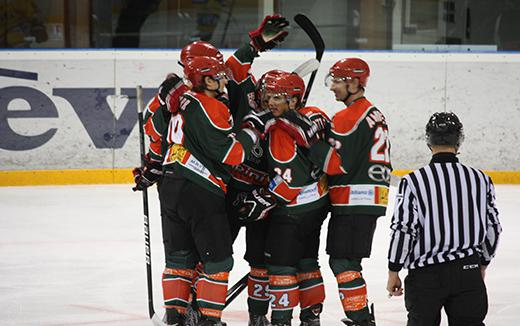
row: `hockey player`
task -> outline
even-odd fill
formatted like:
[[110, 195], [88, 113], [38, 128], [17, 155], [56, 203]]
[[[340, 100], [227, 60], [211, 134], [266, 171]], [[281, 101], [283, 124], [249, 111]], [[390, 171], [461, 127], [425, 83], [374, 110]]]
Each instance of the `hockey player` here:
[[[246, 225], [246, 252], [244, 257], [251, 267], [247, 283], [248, 295], [249, 326], [270, 326], [267, 315], [269, 305], [268, 278], [264, 255], [266, 239], [270, 220], [266, 218], [268, 213], [274, 206], [275, 200], [267, 190], [269, 179], [265, 147], [265, 140], [261, 139], [259, 143], [253, 147], [252, 151], [246, 161], [240, 165], [233, 166], [231, 172], [232, 177], [226, 197], [228, 216], [230, 223], [233, 240], [237, 236], [241, 226]], [[253, 94], [242, 99], [247, 99], [247, 104], [242, 100], [238, 108], [244, 110], [248, 104], [251, 110], [261, 111], [268, 108], [266, 103], [262, 103], [262, 94], [261, 90], [265, 80], [271, 78], [271, 72], [264, 74], [254, 86], [253, 82], [254, 78], [249, 72], [249, 66], [243, 62], [251, 62], [254, 57], [254, 49], [243, 48], [228, 60], [228, 66], [232, 67], [235, 81], [249, 88], [251, 92], [242, 94]], [[239, 61], [243, 64], [229, 64], [229, 61]]]
[[[267, 312], [269, 306], [268, 279], [264, 256], [264, 251], [268, 225], [267, 213], [275, 203], [274, 198], [257, 194], [262, 198], [251, 197], [254, 191], [269, 194], [266, 190], [269, 180], [265, 156], [264, 145], [265, 141], [261, 139], [254, 147], [244, 163], [233, 166], [231, 172], [232, 178], [228, 188], [228, 192], [226, 196], [227, 212], [233, 240], [235, 240], [241, 227], [245, 225], [246, 229], [246, 251], [244, 257], [250, 267], [249, 277], [247, 281], [248, 297], [249, 326], [268, 326]], [[245, 86], [250, 82], [254, 102], [246, 104], [244, 96], [237, 111], [239, 117], [240, 110], [249, 112], [257, 106], [256, 111], [262, 111], [262, 107], [257, 105], [253, 79], [250, 74], [241, 75], [238, 71], [233, 71], [236, 81]], [[235, 68], [248, 69], [245, 65], [230, 65]], [[249, 53], [237, 51], [239, 55]], [[228, 61], [237, 59], [232, 57]], [[240, 76], [247, 76], [245, 80]], [[242, 123], [238, 119], [237, 124]], [[259, 84], [263, 83], [261, 78]], [[244, 92], [242, 96], [248, 94]]]
[[[174, 73], [170, 73], [159, 87], [158, 92], [147, 105], [144, 115], [144, 130], [150, 141], [149, 150], [147, 154], [144, 167], [138, 167], [133, 170], [134, 177], [136, 184], [133, 189], [136, 190], [141, 190], [150, 186], [158, 181], [162, 175], [162, 166], [164, 150], [163, 136], [166, 132], [171, 113], [177, 113], [180, 97], [190, 89], [183, 82], [181, 77]], [[223, 55], [219, 50], [209, 43], [201, 41], [196, 41], [189, 44], [182, 49], [180, 55], [179, 64], [182, 68], [195, 57], [204, 56], [213, 57], [223, 62]]]
[[[332, 216], [328, 226], [327, 245], [326, 251], [330, 256], [330, 266], [336, 277], [341, 301], [347, 318], [343, 319], [344, 324], [351, 326], [366, 326], [375, 325], [374, 315], [368, 307], [366, 283], [362, 275], [362, 259], [370, 256], [373, 237], [378, 217], [384, 215], [386, 210], [391, 169], [390, 156], [390, 145], [388, 137], [388, 128], [384, 115], [365, 98], [364, 94], [370, 72], [368, 64], [360, 58], [347, 58], [338, 61], [330, 68], [327, 83], [337, 100], [345, 104], [346, 108], [337, 112], [333, 117], [330, 131], [327, 138], [328, 142], [318, 141], [310, 146], [309, 157], [327, 173], [330, 190], [330, 198], [332, 206]], [[301, 121], [296, 117], [289, 117], [297, 131], [288, 131], [302, 142], [309, 146], [308, 138], [321, 128], [301, 130]]]
[[172, 116], [168, 130], [168, 147], [164, 160], [160, 195], [162, 204], [164, 241], [168, 274], [167, 281], [171, 283], [166, 291], [173, 309], [167, 309], [166, 322], [170, 325], [182, 324], [190, 294], [191, 280], [195, 275], [195, 266], [198, 261], [203, 261], [204, 270], [196, 285], [198, 307], [202, 315], [199, 325], [224, 325], [220, 320], [226, 297], [228, 276], [233, 264], [231, 238], [226, 215], [224, 197], [230, 177], [227, 166], [241, 164], [264, 130], [266, 121], [257, 115], [249, 120], [245, 120], [247, 127], [234, 134], [232, 130], [232, 119], [228, 108], [215, 98], [223, 94], [227, 83], [226, 68], [218, 59], [207, 57], [196, 57], [184, 67], [185, 76], [193, 90], [182, 95], [178, 114]]
[[[297, 145], [294, 139], [287, 132], [275, 126], [268, 131], [268, 162], [271, 179], [269, 189], [276, 198], [278, 203], [270, 213], [270, 221], [266, 252], [268, 267], [272, 314], [271, 323], [276, 326], [291, 325], [292, 309], [300, 303], [301, 311], [300, 318], [302, 326], [320, 325], [319, 318], [325, 296], [323, 282], [318, 263], [319, 238], [321, 226], [328, 212], [328, 190], [325, 177], [307, 157], [305, 148]], [[303, 80], [297, 74], [283, 73], [266, 84], [265, 89], [269, 107], [275, 117], [279, 117], [288, 110], [298, 110], [312, 119], [329, 120], [319, 108], [312, 107], [299, 108], [305, 88]]]
[[[265, 218], [269, 210], [273, 207], [275, 200], [266, 189], [268, 178], [263, 139], [253, 149], [243, 164], [233, 166], [231, 172], [232, 177], [226, 196], [227, 210], [232, 238], [236, 239], [241, 226], [246, 225], [246, 252], [244, 257], [251, 267], [247, 283], [248, 291], [248, 298], [249, 326], [269, 326], [266, 316], [269, 305], [268, 282], [267, 269], [265, 264], [264, 251], [269, 220]], [[253, 111], [260, 112], [268, 107], [261, 105], [260, 94], [258, 85], [262, 85], [266, 74], [256, 84], [254, 76], [250, 72], [251, 65], [259, 53], [271, 49], [283, 40], [288, 33], [283, 29], [289, 24], [286, 19], [278, 15], [273, 15], [265, 18], [258, 28], [249, 33], [251, 41], [236, 51], [226, 62], [233, 74], [233, 80], [229, 82], [228, 89], [231, 113], [235, 122], [234, 131], [237, 131], [246, 115]], [[270, 111], [266, 112], [271, 115]]]

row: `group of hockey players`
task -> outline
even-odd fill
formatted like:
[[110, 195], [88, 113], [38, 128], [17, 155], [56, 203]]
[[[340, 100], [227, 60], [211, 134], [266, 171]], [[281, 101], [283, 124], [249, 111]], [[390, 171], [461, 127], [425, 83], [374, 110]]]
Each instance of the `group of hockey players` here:
[[283, 17], [276, 15], [266, 17], [260, 26], [249, 33], [250, 41], [225, 61], [220, 51], [210, 44], [202, 41], [193, 42], [182, 49], [179, 62], [184, 74], [169, 74], [156, 95], [148, 104], [145, 114], [145, 131], [151, 140], [144, 167], [134, 169], [135, 190], [141, 190], [158, 183], [166, 264], [162, 281], [165, 309], [164, 323], [168, 325], [226, 325], [220, 319], [225, 306], [229, 273], [233, 268], [232, 245], [243, 225], [246, 229], [246, 260], [249, 264], [248, 297], [249, 325], [290, 325], [294, 307], [300, 306], [300, 325], [319, 325], [325, 294], [318, 258], [321, 226], [330, 212], [326, 250], [330, 257], [329, 264], [337, 280], [340, 299], [346, 316], [342, 324], [353, 326], [376, 325], [367, 300], [367, 292], [361, 264], [363, 258], [369, 257], [377, 219], [386, 210], [390, 172], [388, 129], [383, 114], [363, 96], [370, 72], [366, 62], [358, 58], [341, 59], [330, 68], [326, 83], [337, 99], [347, 107], [335, 113], [331, 120], [320, 108], [304, 105], [305, 82], [299, 74], [277, 69], [268, 71], [257, 80], [250, 73], [251, 65], [260, 52], [272, 49], [286, 38], [288, 21]]

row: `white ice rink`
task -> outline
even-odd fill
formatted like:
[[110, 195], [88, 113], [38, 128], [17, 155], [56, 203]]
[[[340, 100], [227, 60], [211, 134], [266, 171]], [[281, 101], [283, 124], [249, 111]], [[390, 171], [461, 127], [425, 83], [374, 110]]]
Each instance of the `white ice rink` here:
[[[0, 325], [37, 325], [41, 326], [88, 325], [151, 325], [147, 315], [147, 299], [141, 194], [131, 192], [130, 185], [107, 185], [102, 186], [20, 187], [0, 187]], [[504, 231], [499, 246], [497, 256], [488, 269], [486, 280], [490, 304], [486, 324], [492, 326], [520, 325], [520, 220], [517, 220], [520, 209], [520, 186], [498, 185], [497, 190], [497, 202]], [[389, 219], [388, 215], [379, 221], [375, 237], [372, 257], [364, 262], [364, 274], [368, 284], [369, 297], [376, 307], [377, 326], [406, 325], [406, 314], [402, 297], [389, 299], [386, 295], [386, 253], [389, 242]], [[162, 317], [160, 281], [163, 264], [163, 258], [157, 198], [155, 188], [150, 192], [153, 266], [156, 309]], [[322, 240], [321, 263], [327, 294], [321, 325], [339, 325], [343, 315], [337, 295], [335, 279], [329, 270]], [[247, 325], [246, 293], [242, 293], [226, 310], [223, 318], [230, 326]], [[242, 258], [244, 250], [244, 238], [241, 232], [235, 246], [235, 267], [231, 274], [231, 284], [248, 270]], [[324, 226], [321, 240], [326, 234]]]

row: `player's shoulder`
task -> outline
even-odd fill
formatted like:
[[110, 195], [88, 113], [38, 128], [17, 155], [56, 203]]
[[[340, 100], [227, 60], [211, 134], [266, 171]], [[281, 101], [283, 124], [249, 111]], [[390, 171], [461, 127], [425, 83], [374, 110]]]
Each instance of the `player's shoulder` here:
[[215, 127], [219, 129], [227, 130], [231, 129], [231, 116], [228, 108], [225, 104], [218, 100], [201, 93], [190, 91], [183, 95], [186, 99], [190, 100], [190, 104], [187, 106], [193, 105], [197, 106], [200, 110]]
[[280, 163], [286, 163], [292, 161], [296, 155], [296, 144], [293, 138], [284, 130], [280, 128], [274, 127], [269, 132], [269, 141], [268, 143], [270, 156], [276, 161]]
[[153, 115], [161, 106], [158, 93], [147, 103], [146, 109], [148, 112], [148, 114]]
[[312, 119], [316, 117], [323, 117], [330, 121], [330, 119], [326, 113], [321, 109], [315, 106], [307, 106], [297, 110], [301, 113], [305, 115], [309, 118]]
[[342, 135], [346, 135], [350, 134], [355, 131], [370, 112], [375, 108], [370, 101], [363, 97], [356, 101], [348, 107], [336, 113], [333, 118], [333, 131], [337, 134]]

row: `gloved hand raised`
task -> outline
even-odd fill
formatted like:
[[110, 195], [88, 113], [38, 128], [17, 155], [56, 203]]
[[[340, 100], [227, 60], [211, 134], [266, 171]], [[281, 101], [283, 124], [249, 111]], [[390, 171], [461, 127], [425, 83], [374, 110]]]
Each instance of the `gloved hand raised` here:
[[288, 34], [288, 31], [283, 29], [289, 25], [289, 23], [286, 18], [277, 14], [272, 16], [266, 16], [258, 28], [249, 32], [249, 36], [251, 40], [251, 45], [259, 52], [263, 52], [271, 49], [282, 42]]

